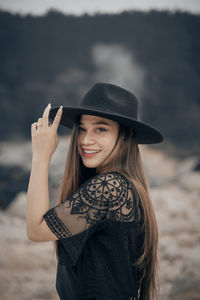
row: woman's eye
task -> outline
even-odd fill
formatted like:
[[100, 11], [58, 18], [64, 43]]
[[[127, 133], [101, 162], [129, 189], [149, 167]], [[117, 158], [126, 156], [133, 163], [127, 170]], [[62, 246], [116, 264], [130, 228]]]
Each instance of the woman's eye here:
[[86, 130], [84, 128], [80, 127], [78, 129], [79, 132], [84, 132]]
[[106, 131], [106, 129], [102, 128], [101, 128], [96, 129], [100, 132]]
[[[82, 133], [86, 131], [85, 128], [79, 127], [78, 130], [79, 133]], [[97, 128], [97, 132], [102, 132], [107, 130], [103, 128]]]

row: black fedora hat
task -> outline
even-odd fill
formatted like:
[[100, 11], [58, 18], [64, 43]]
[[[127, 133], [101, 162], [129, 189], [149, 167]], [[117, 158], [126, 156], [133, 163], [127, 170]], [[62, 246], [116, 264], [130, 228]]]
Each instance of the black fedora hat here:
[[[129, 91], [123, 88], [113, 84], [100, 82], [102, 83], [97, 83], [86, 93], [81, 102], [79, 106], [64, 106], [60, 124], [68, 128], [72, 128], [82, 114], [94, 115], [104, 117], [116, 121], [120, 124], [130, 127], [132, 127], [135, 133], [135, 139], [138, 144], [149, 144], [158, 143], [162, 142], [164, 138], [159, 131], [148, 124], [138, 120], [138, 101], [135, 95]], [[53, 120], [60, 106], [56, 106], [58, 107], [51, 108], [50, 112], [49, 117]]]

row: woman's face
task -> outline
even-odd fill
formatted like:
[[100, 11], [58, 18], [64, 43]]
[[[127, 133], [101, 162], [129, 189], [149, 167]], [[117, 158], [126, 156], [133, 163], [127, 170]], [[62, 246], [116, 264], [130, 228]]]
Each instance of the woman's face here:
[[81, 157], [84, 165], [89, 168], [96, 168], [100, 173], [106, 163], [112, 159], [114, 152], [110, 155], [115, 145], [118, 136], [119, 128], [119, 124], [116, 122], [109, 119], [97, 116], [89, 115], [82, 115], [80, 119], [79, 127], [78, 140], [78, 150]]

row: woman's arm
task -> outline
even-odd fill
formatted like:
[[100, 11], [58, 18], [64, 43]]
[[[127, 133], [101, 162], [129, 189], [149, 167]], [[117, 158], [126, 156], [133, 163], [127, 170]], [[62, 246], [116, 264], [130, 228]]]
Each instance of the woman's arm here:
[[33, 155], [32, 158], [32, 165], [28, 188], [27, 195], [27, 201], [26, 224], [27, 234], [28, 238], [34, 241], [45, 241], [57, 239], [55, 235], [51, 232], [43, 219], [43, 215], [48, 211], [50, 207], [49, 200], [48, 177], [49, 166], [51, 157], [55, 151], [59, 141], [58, 139], [57, 130], [61, 117], [62, 113], [62, 109], [58, 109], [56, 116], [55, 116], [53, 124], [49, 124], [48, 116], [49, 118], [50, 105], [48, 105], [44, 111], [42, 118], [38, 118], [38, 122], [32, 124], [31, 130]]
[[27, 194], [27, 211], [26, 215], [27, 221], [27, 235], [29, 239], [34, 240], [34, 235], [37, 235], [37, 231], [38, 227], [43, 220], [43, 214], [50, 209], [49, 200], [48, 177], [49, 165], [49, 161], [44, 161], [36, 160], [32, 159], [32, 167], [29, 182]]

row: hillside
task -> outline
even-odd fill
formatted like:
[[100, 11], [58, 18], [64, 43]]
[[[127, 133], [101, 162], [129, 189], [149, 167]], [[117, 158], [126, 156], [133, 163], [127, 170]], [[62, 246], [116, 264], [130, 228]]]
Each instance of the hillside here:
[[[175, 13], [151, 11], [147, 13], [134, 11], [126, 12], [116, 15], [102, 15], [90, 16], [86, 15], [78, 17], [63, 14], [52, 10], [44, 16], [40, 17], [12, 15], [6, 12], [0, 12], [0, 41], [1, 45], [0, 56], [0, 104], [1, 116], [0, 121], [1, 131], [0, 140], [15, 138], [30, 139], [30, 124], [37, 121], [46, 105], [51, 102], [52, 106], [74, 104], [78, 104], [82, 96], [95, 81], [106, 81], [118, 84], [129, 89], [138, 96], [140, 103], [140, 118], [161, 130], [166, 138], [165, 143], [158, 146], [162, 149], [180, 156], [186, 156], [192, 154], [199, 154], [200, 144], [200, 127], [198, 126], [200, 114], [200, 58], [199, 54], [200, 48], [199, 30], [200, 26], [200, 16], [177, 12]], [[60, 134], [69, 133], [65, 128], [60, 128]]]

